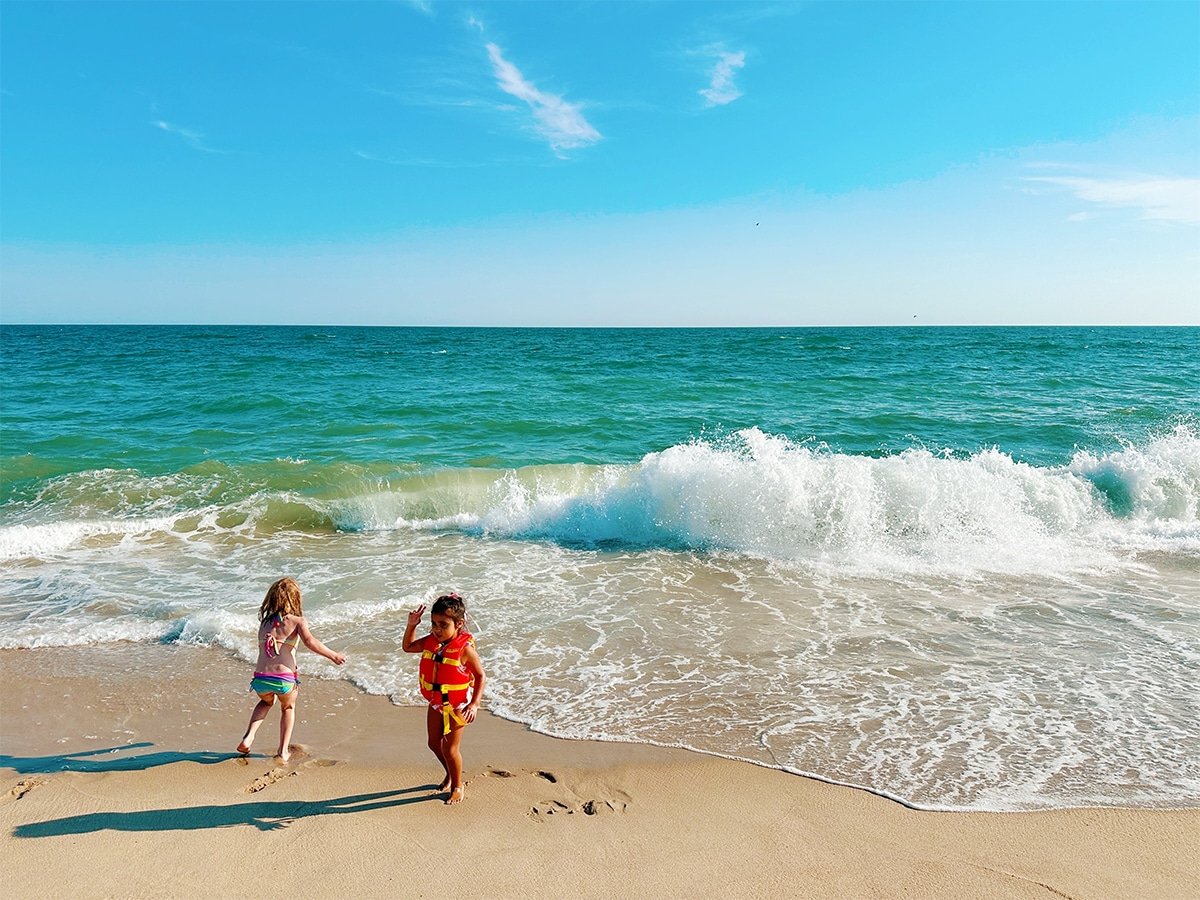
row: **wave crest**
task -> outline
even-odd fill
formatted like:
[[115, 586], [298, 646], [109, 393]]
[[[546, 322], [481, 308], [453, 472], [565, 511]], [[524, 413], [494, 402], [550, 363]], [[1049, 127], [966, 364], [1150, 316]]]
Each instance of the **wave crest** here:
[[748, 429], [720, 441], [694, 441], [649, 454], [634, 466], [550, 467], [496, 473], [445, 473], [414, 495], [405, 490], [347, 500], [334, 516], [341, 528], [370, 530], [396, 528], [455, 529], [514, 539], [547, 540], [579, 547], [625, 546], [732, 552], [861, 572], [1052, 572], [1117, 564], [1125, 550], [1199, 551], [1200, 439], [1183, 425], [1143, 447], [1097, 457], [1080, 451], [1066, 467], [1036, 467], [992, 447], [964, 458], [917, 448], [879, 458], [841, 454]]
[[879, 457], [848, 455], [747, 428], [719, 440], [697, 440], [655, 452], [630, 465], [547, 465], [508, 470], [451, 469], [411, 474], [395, 467], [315, 469], [308, 463], [277, 461], [269, 476], [224, 468], [138, 480], [136, 473], [105, 470], [60, 478], [43, 496], [80, 498], [88, 519], [15, 524], [0, 528], [0, 558], [39, 556], [106, 534], [239, 532], [449, 530], [508, 539], [549, 541], [580, 548], [623, 547], [728, 552], [848, 572], [879, 573], [1064, 572], [1123, 564], [1141, 552], [1200, 553], [1200, 441], [1191, 425], [1181, 425], [1146, 442], [1100, 456], [1079, 450], [1065, 466], [1041, 467], [1015, 460], [997, 447], [966, 456], [917, 448]]

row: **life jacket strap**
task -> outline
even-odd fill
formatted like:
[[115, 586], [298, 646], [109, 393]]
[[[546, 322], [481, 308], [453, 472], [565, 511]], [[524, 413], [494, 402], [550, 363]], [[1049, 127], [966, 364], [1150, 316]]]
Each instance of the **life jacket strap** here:
[[464, 727], [467, 724], [465, 719], [456, 711], [447, 699], [444, 699], [441, 707], [443, 722], [443, 737], [451, 732], [451, 720]]
[[443, 657], [439, 654], [431, 651], [424, 651], [421, 658], [428, 659], [433, 659], [437, 662], [456, 667], [461, 664], [461, 658], [457, 658]]
[[450, 691], [466, 690], [470, 688], [473, 682], [469, 682], [458, 684], [432, 684], [423, 679], [420, 679], [421, 686], [424, 690], [445, 692]]

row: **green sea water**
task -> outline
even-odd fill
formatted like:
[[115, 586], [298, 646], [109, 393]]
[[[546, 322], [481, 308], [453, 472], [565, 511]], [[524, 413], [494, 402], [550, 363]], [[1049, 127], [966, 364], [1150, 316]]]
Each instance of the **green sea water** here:
[[167, 327], [7, 327], [3, 330], [6, 480], [125, 465], [153, 475], [215, 460], [234, 467], [286, 458], [326, 463], [437, 467], [516, 467], [536, 464], [634, 462], [646, 453], [709, 435], [752, 427], [796, 441], [821, 442], [838, 452], [878, 455], [915, 446], [966, 453], [993, 446], [1034, 464], [1063, 463], [1079, 447], [1105, 452], [1198, 411], [1200, 330], [1167, 328], [727, 329], [630, 330]]
[[457, 588], [469, 597], [494, 685], [493, 710], [552, 734], [677, 744], [855, 784], [925, 807], [1006, 809], [1097, 804], [1168, 806], [1200, 802], [1200, 766], [1179, 748], [1198, 743], [1200, 645], [1200, 328], [503, 329], [7, 326], [0, 330], [0, 647], [183, 640], [252, 659], [254, 610], [267, 583], [286, 571], [301, 579], [311, 619], [352, 654], [345, 670], [315, 672], [416, 703], [398, 646], [405, 611], [438, 590]]

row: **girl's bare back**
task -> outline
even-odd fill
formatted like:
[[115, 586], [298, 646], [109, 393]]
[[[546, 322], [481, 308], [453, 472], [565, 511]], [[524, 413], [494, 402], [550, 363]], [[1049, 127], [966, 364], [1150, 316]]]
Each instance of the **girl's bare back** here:
[[297, 668], [296, 648], [302, 639], [302, 631], [303, 617], [291, 615], [270, 617], [260, 625], [258, 637], [258, 657], [255, 668], [256, 672], [271, 674], [285, 672], [295, 672]]

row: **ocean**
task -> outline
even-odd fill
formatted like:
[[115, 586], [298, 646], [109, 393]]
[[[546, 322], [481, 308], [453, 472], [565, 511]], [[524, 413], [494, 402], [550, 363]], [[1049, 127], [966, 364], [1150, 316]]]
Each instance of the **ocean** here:
[[474, 329], [445, 328], [5, 326], [0, 330], [0, 649], [111, 645], [115, 667], [129, 642], [193, 644], [252, 663], [257, 608], [270, 581], [286, 574], [299, 580], [314, 633], [350, 658], [342, 670], [306, 654], [302, 671], [416, 706], [415, 663], [399, 649], [408, 609], [452, 589], [464, 594], [489, 679], [487, 708], [550, 735], [680, 746], [858, 786], [927, 810], [1014, 810], [1087, 806], [1200, 806], [1200, 373], [1200, 328]]

